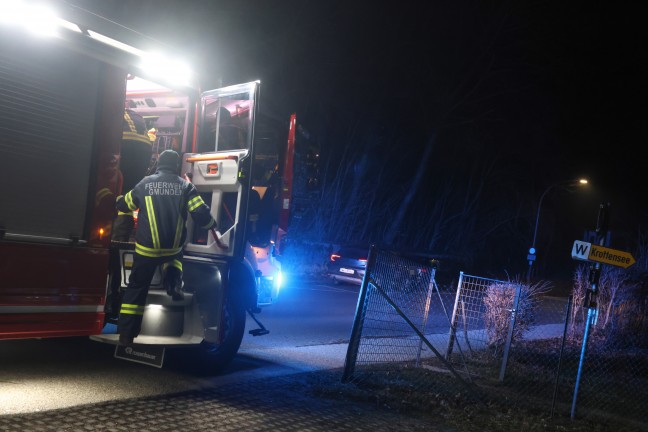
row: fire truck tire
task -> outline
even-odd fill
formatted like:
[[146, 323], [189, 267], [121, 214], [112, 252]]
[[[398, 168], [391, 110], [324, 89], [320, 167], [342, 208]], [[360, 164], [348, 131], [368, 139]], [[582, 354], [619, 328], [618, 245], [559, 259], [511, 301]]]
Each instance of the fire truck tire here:
[[224, 337], [222, 343], [218, 344], [203, 341], [197, 349], [197, 354], [196, 359], [198, 363], [198, 367], [202, 372], [209, 373], [218, 372], [227, 366], [235, 356], [241, 344], [244, 335], [246, 322], [246, 310], [243, 302], [235, 298], [229, 298], [224, 306], [223, 313], [224, 314], [223, 325]]

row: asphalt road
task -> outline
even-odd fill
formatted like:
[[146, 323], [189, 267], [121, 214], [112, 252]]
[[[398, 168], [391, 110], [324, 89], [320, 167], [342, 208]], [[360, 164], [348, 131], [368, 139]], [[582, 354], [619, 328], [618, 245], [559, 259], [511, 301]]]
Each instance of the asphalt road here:
[[[253, 319], [248, 319], [246, 331], [239, 353], [226, 369], [215, 375], [202, 375], [183, 362], [182, 351], [168, 352], [164, 367], [160, 369], [114, 358], [114, 346], [93, 341], [86, 337], [36, 340], [0, 341], [0, 415], [32, 412], [69, 407], [85, 404], [167, 394], [220, 386], [254, 379], [343, 367], [358, 299], [359, 287], [351, 285], [334, 285], [326, 279], [299, 279], [287, 284], [274, 305], [265, 307], [257, 317], [271, 333], [255, 337], [246, 332], [257, 327]], [[440, 312], [429, 315], [428, 332], [440, 337], [448, 334], [447, 318]], [[543, 311], [561, 307], [561, 302], [551, 300], [544, 306]], [[452, 313], [451, 304], [447, 304], [448, 313]], [[453, 301], [450, 294], [444, 303]]]
[[[271, 331], [268, 336], [254, 337], [247, 335], [243, 345], [247, 349], [256, 349], [286, 347], [298, 347], [345, 342], [349, 340], [360, 287], [355, 285], [335, 285], [325, 278], [311, 278], [292, 281], [281, 292], [275, 304], [264, 308], [257, 317], [265, 327]], [[257, 327], [254, 321], [248, 318], [247, 323], [247, 330]]]
[[[333, 286], [327, 280], [296, 280], [286, 287], [275, 305], [265, 307], [258, 317], [271, 334], [255, 337], [246, 333], [238, 355], [227, 369], [217, 375], [207, 376], [196, 373], [182, 363], [181, 356], [175, 355], [160, 369], [113, 358], [114, 346], [94, 342], [85, 337], [54, 339], [7, 341], [0, 342], [0, 415], [41, 411], [106, 401], [173, 393], [228, 384], [242, 380], [342, 367], [353, 320], [359, 287], [347, 285]], [[248, 319], [247, 330], [257, 327], [253, 320]]]

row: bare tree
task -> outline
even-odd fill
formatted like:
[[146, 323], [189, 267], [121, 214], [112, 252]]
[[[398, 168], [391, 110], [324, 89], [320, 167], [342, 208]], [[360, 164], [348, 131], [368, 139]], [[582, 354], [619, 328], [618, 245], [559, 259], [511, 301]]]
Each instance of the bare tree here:
[[388, 244], [393, 244], [399, 229], [402, 225], [403, 221], [408, 210], [411, 206], [414, 197], [417, 193], [421, 185], [424, 174], [427, 168], [428, 161], [431, 155], [436, 139], [436, 133], [432, 133], [424, 147], [416, 172], [408, 189], [398, 208], [392, 224], [387, 231], [385, 237], [385, 242]]

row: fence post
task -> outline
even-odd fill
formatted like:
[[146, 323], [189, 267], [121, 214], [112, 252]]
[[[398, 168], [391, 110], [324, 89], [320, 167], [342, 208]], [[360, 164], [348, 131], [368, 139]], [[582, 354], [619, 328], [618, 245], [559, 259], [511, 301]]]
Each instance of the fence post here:
[[342, 382], [348, 382], [353, 375], [357, 358], [358, 352], [366, 311], [368, 290], [370, 281], [373, 283], [371, 275], [374, 270], [376, 258], [376, 246], [372, 244], [369, 251], [368, 261], [360, 290], [350, 339], [345, 360]]
[[516, 313], [519, 305], [519, 301], [521, 290], [521, 284], [516, 284], [516, 290], [513, 302], [512, 309], [510, 310], [511, 314], [510, 323], [506, 340], [504, 350], [501, 368], [499, 377], [499, 381], [503, 382], [506, 370], [509, 354], [510, 348], [512, 341], [516, 319]]
[[457, 311], [462, 289], [463, 279], [464, 274], [461, 270], [458, 283], [456, 296], [452, 316], [447, 349], [445, 359], [449, 360], [453, 350], [454, 341], [456, 337], [456, 329], [458, 317], [457, 316]]
[[[571, 415], [572, 421], [575, 416], [576, 404], [580, 381], [586, 353], [586, 349], [590, 330], [590, 326], [594, 325], [597, 321], [598, 315], [597, 295], [598, 295], [602, 264], [596, 261], [592, 270], [590, 277], [590, 287], [587, 291], [584, 306], [586, 305], [588, 309], [583, 338], [582, 346], [573, 397]], [[605, 239], [608, 232], [609, 220], [609, 203], [599, 205], [599, 211], [596, 231], [598, 239], [599, 245], [603, 246], [605, 243]]]
[[[428, 286], [427, 296], [426, 300], [424, 313], [422, 325], [422, 333], [425, 334], [425, 332], [429, 315], [429, 311], [431, 302], [432, 292], [434, 287], [435, 281], [435, 277], [436, 269], [432, 267], [431, 272], [431, 277]], [[423, 346], [423, 341], [419, 339], [419, 346], [416, 363], [416, 367], [419, 367], [420, 363], [421, 354]]]
[[588, 307], [588, 312], [586, 320], [583, 339], [577, 374], [573, 397], [571, 412], [571, 417], [572, 421], [575, 417], [575, 414], [577, 399], [580, 383], [584, 362], [589, 334], [590, 327], [594, 318], [596, 311], [595, 307]]
[[555, 404], [557, 396], [561, 366], [567, 334], [573, 299], [572, 294], [568, 298], [567, 308], [566, 312], [565, 323], [559, 356], [554, 386], [554, 390], [552, 400], [550, 418], [553, 418], [555, 408]]

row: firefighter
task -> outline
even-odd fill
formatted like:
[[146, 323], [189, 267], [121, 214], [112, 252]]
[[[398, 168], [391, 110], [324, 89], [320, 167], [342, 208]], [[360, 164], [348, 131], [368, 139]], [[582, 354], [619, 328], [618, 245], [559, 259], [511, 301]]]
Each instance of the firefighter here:
[[[122, 141], [119, 162], [119, 169], [122, 180], [122, 185], [119, 192], [131, 190], [147, 173], [150, 164], [152, 153], [152, 143], [154, 139], [148, 134], [144, 117], [127, 108], [124, 112], [122, 134]], [[112, 247], [110, 251], [110, 261], [111, 283], [109, 287], [106, 309], [107, 319], [112, 321], [117, 318], [122, 295], [121, 288], [122, 272], [118, 248]], [[112, 241], [129, 242], [134, 228], [134, 217], [132, 211], [118, 211], [112, 227]]]
[[[98, 213], [96, 214], [112, 214], [115, 208], [115, 200], [117, 195], [121, 193], [123, 180], [122, 175], [119, 169], [119, 154], [115, 154], [106, 156], [100, 159], [108, 162], [100, 164], [103, 168], [98, 179], [98, 191], [95, 196], [95, 207]], [[109, 289], [107, 293], [105, 312], [107, 321], [114, 320], [117, 316], [120, 303], [120, 294], [119, 290], [121, 282], [121, 272], [119, 260], [119, 250], [109, 249], [109, 269], [112, 274]], [[106, 226], [104, 232], [108, 235], [112, 235], [111, 226]]]
[[[147, 173], [150, 163], [152, 155], [152, 140], [148, 133], [144, 117], [127, 108], [124, 112], [120, 164], [120, 168], [123, 178], [123, 191], [130, 191]], [[113, 226], [113, 240], [123, 242], [128, 242], [132, 233], [134, 225], [133, 213], [130, 211], [123, 212], [119, 211]]]
[[128, 286], [124, 293], [118, 323], [120, 345], [129, 345], [140, 332], [147, 292], [157, 267], [162, 264], [164, 273], [163, 280], [168, 294], [175, 300], [182, 300], [182, 249], [186, 236], [185, 223], [189, 212], [192, 216], [194, 222], [205, 229], [215, 228], [216, 223], [210, 213], [210, 209], [204, 202], [191, 183], [178, 176], [181, 160], [179, 154], [172, 150], [164, 150], [158, 159], [157, 170], [154, 174], [146, 177], [124, 196], [117, 197], [116, 209], [123, 212], [139, 210], [134, 259]]

